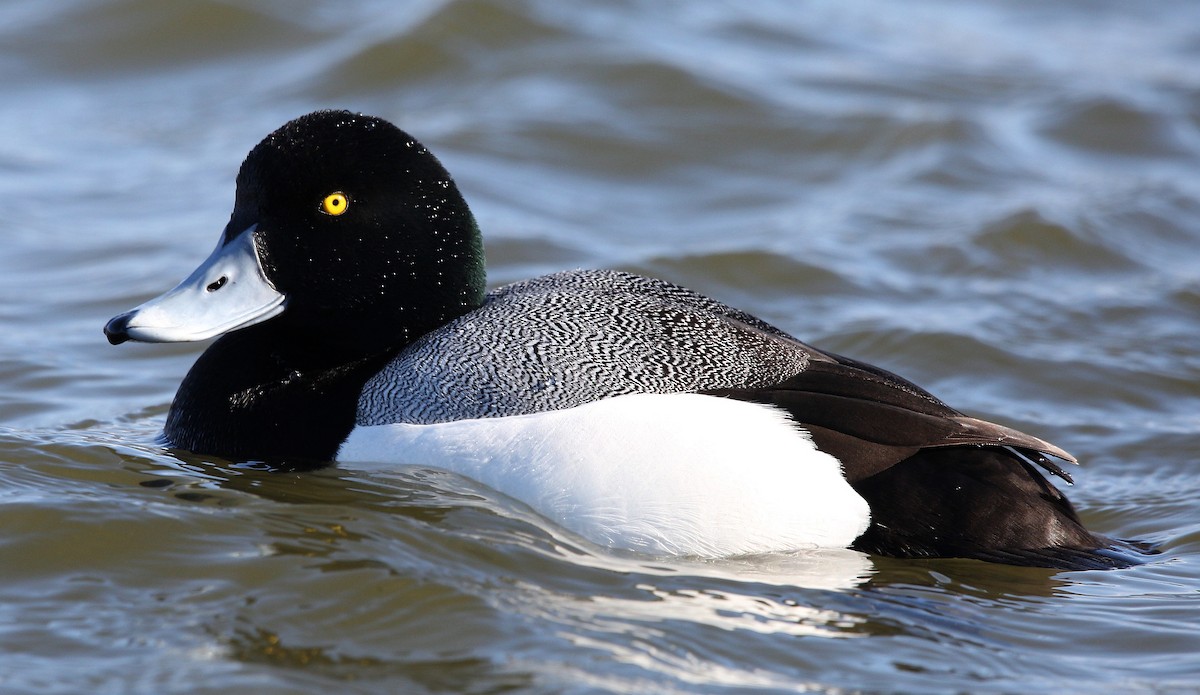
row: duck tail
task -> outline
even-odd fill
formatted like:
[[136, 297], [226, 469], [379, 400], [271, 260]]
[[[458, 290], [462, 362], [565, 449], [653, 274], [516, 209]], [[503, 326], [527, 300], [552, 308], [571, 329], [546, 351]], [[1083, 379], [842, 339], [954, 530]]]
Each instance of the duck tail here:
[[1070, 500], [1035, 469], [1036, 452], [1024, 452], [1004, 447], [954, 446], [924, 449], [884, 471], [852, 484], [858, 493], [868, 501], [872, 515], [871, 527], [851, 546], [858, 550], [886, 556], [909, 558], [965, 557], [1008, 564], [1070, 570], [1119, 568], [1139, 564], [1156, 549], [1147, 545], [1115, 540], [1086, 530]]

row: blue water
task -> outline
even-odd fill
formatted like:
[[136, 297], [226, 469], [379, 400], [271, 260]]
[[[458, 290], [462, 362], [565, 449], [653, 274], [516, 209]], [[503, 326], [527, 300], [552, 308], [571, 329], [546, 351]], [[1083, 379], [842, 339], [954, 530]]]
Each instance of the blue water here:
[[[7, 693], [338, 692], [743, 692], [747, 691], [1062, 692], [1200, 690], [1200, 473], [1194, 461], [1200, 425], [1200, 4], [1191, 2], [761, 3], [548, 2], [190, 2], [13, 0], [0, 7], [0, 240], [0, 691]], [[965, 412], [1027, 430], [1065, 447], [1083, 462], [1069, 495], [1095, 531], [1160, 543], [1163, 553], [1142, 567], [1108, 572], [1056, 572], [964, 561], [894, 561], [839, 551], [709, 562], [657, 561], [595, 548], [475, 483], [436, 472], [279, 474], [163, 450], [155, 439], [177, 384], [203, 345], [108, 346], [99, 330], [108, 318], [174, 285], [211, 249], [231, 210], [234, 173], [249, 147], [286, 120], [320, 107], [350, 108], [389, 118], [425, 142], [454, 174], [486, 234], [492, 285], [574, 266], [622, 268], [682, 283], [758, 315], [818, 346], [899, 371]]]

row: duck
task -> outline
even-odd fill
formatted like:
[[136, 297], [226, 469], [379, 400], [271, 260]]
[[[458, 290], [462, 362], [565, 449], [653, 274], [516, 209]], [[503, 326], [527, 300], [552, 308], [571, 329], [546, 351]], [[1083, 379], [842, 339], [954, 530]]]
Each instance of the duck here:
[[175, 449], [283, 468], [423, 466], [465, 476], [527, 507], [559, 527], [599, 546], [659, 556], [720, 557], [835, 547], [895, 558], [963, 558], [1060, 569], [1109, 568], [1131, 563], [1117, 541], [1085, 529], [1074, 507], [1048, 477], [1072, 481], [1059, 462], [1077, 463], [1068, 452], [1038, 437], [956, 411], [922, 388], [884, 369], [808, 345], [754, 316], [670, 282], [612, 270], [568, 270], [487, 290], [482, 232], [451, 175], [425, 146], [386, 119], [327, 109], [295, 118], [252, 148], [238, 171], [233, 210], [213, 252], [175, 288], [109, 320], [103, 330], [110, 343], [212, 341], [184, 377], [166, 416], [162, 438]]

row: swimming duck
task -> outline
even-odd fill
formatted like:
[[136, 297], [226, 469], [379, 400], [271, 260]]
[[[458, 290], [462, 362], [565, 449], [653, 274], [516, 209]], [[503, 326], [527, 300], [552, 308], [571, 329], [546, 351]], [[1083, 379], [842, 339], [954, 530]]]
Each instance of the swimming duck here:
[[333, 462], [357, 466], [413, 464], [451, 470], [490, 486], [593, 542], [654, 554], [716, 556], [835, 546], [896, 557], [961, 557], [1048, 567], [1101, 567], [1125, 564], [1109, 539], [1086, 531], [1069, 501], [1037, 469], [1070, 479], [1054, 460], [1076, 461], [1064, 450], [1029, 434], [959, 413], [913, 383], [877, 367], [815, 348], [748, 314], [669, 282], [614, 271], [566, 271], [486, 291], [483, 247], [477, 223], [450, 175], [424, 145], [385, 120], [341, 111], [318, 111], [288, 122], [252, 149], [238, 172], [233, 212], [212, 255], [174, 289], [110, 320], [104, 329], [110, 343], [196, 341], [216, 337], [185, 377], [165, 419], [164, 438], [180, 450], [280, 465]]

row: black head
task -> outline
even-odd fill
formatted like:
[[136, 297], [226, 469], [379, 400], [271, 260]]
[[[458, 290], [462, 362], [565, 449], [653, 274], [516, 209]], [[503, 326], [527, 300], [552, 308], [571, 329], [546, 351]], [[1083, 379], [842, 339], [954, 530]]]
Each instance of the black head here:
[[318, 111], [293, 120], [269, 135], [251, 151], [239, 170], [234, 210], [214, 254], [175, 290], [111, 321], [105, 331], [114, 343], [127, 339], [154, 341], [195, 340], [258, 324], [314, 344], [362, 354], [398, 347], [481, 304], [486, 280], [482, 244], [476, 223], [450, 175], [423, 145], [385, 120], [343, 111]]
[[287, 299], [287, 309], [278, 319], [296, 328], [358, 340], [392, 330], [405, 330], [404, 343], [481, 304], [484, 288], [484, 259], [478, 226], [450, 175], [426, 148], [409, 135], [384, 120], [342, 111], [320, 111], [295, 119], [266, 137], [249, 153], [238, 174], [235, 207], [223, 237], [228, 242], [253, 224], [264, 275]]

